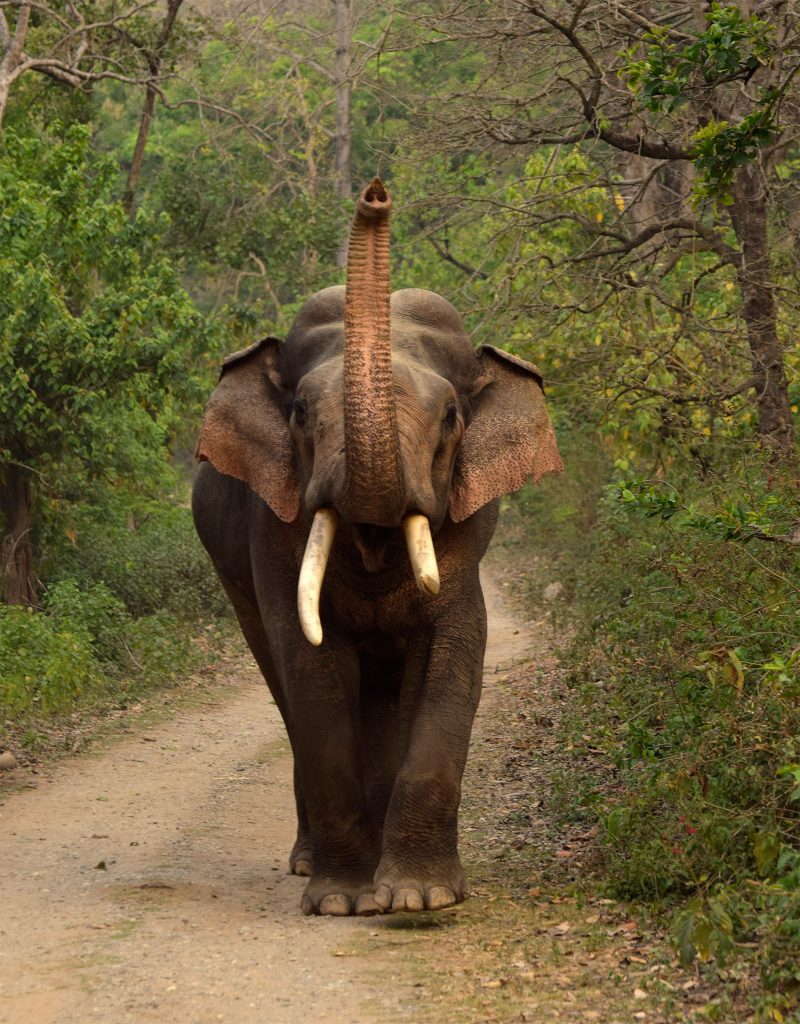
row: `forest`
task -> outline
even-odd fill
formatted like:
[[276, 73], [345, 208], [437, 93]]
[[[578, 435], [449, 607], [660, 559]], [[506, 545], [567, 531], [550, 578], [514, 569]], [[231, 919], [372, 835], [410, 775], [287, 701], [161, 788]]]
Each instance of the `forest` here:
[[[565, 596], [557, 612], [572, 697], [560, 741], [572, 760], [560, 815], [598, 829], [594, 883], [667, 927], [678, 963], [712, 973], [734, 991], [746, 976], [747, 1020], [789, 1021], [800, 1011], [800, 485], [798, 452], [800, 287], [800, 24], [794, 3], [783, 0], [422, 0], [412, 3], [359, 0], [40, 0], [0, 0], [0, 528], [3, 536], [0, 623], [0, 746], [35, 759], [70, 716], [119, 710], [213, 662], [232, 630], [226, 599], [194, 534], [188, 502], [198, 425], [224, 356], [270, 333], [284, 336], [305, 297], [343, 280], [343, 250], [358, 190], [378, 173], [394, 195], [392, 284], [439, 291], [464, 315], [474, 344], [494, 343], [541, 368], [566, 472], [503, 500], [502, 523], [514, 534], [517, 564], [547, 566], [523, 583], [525, 601], [541, 607], [544, 582], [558, 580]], [[593, 768], [586, 750], [603, 752], [605, 771]]]

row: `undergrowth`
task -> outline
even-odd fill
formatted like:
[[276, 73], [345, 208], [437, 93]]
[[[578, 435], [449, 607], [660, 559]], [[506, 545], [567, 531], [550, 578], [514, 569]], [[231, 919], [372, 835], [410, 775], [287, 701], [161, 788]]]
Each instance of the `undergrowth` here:
[[[765, 460], [719, 453], [719, 474], [708, 464], [668, 463], [652, 478], [631, 478], [630, 471], [609, 464], [595, 444], [583, 438], [567, 444], [568, 474], [542, 488], [523, 492], [514, 513], [522, 523], [538, 520], [537, 543], [547, 534], [547, 556], [564, 583], [573, 638], [565, 655], [575, 699], [564, 742], [573, 752], [573, 771], [561, 786], [566, 814], [598, 824], [605, 853], [605, 877], [612, 895], [645, 903], [669, 914], [676, 951], [685, 965], [695, 960], [758, 966], [762, 985], [753, 1010], [758, 1019], [782, 1021], [797, 1013], [800, 1000], [800, 549], [796, 545], [797, 494], [773, 478]], [[588, 768], [587, 747], [605, 753], [604, 769]]]
[[75, 713], [107, 711], [127, 707], [152, 690], [173, 686], [215, 658], [227, 629], [228, 606], [208, 560], [197, 539], [188, 508], [164, 498], [133, 503], [122, 496], [116, 502], [105, 495], [102, 502], [57, 509], [46, 522], [48, 556], [38, 610], [0, 604], [0, 740], [35, 754], [39, 746], [49, 747], [48, 729]]

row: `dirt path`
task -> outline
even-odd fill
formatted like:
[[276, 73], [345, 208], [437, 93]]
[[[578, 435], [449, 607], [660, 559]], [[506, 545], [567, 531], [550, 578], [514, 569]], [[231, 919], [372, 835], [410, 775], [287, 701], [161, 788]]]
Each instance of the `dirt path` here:
[[[553, 950], [576, 929], [570, 908], [566, 895], [544, 896], [529, 884], [537, 871], [515, 824], [514, 786], [529, 798], [531, 779], [509, 782], [506, 719], [509, 693], [516, 709], [527, 707], [511, 692], [524, 664], [553, 662], [545, 623], [521, 628], [499, 598], [500, 587], [490, 578], [486, 587], [491, 620], [485, 691], [466, 788], [464, 832], [469, 874], [477, 897], [448, 913], [364, 919], [302, 918], [298, 908], [304, 881], [285, 874], [294, 825], [289, 751], [279, 716], [254, 670], [243, 666], [241, 689], [96, 751], [56, 765], [35, 789], [9, 794], [0, 806], [0, 1023], [5, 1024], [164, 1022], [171, 1024], [350, 1024], [397, 1020], [454, 1022], [544, 1019], [595, 1020], [655, 1020], [626, 983], [624, 1002], [631, 1012], [617, 1018], [612, 1005], [597, 1007], [610, 972], [598, 950], [610, 941], [615, 964], [637, 938], [626, 924], [621, 943], [605, 935], [616, 910], [581, 914], [589, 930], [603, 918], [603, 937], [591, 939], [582, 966]], [[506, 788], [495, 789], [494, 771], [502, 768]], [[523, 908], [513, 886], [525, 885], [527, 903]], [[529, 952], [525, 942], [539, 944], [545, 955]]]

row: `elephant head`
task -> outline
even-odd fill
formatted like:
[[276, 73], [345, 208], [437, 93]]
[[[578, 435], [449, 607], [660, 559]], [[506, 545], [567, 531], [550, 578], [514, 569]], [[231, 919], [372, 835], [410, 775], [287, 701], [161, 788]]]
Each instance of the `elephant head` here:
[[389, 218], [392, 200], [377, 177], [359, 196], [349, 244], [346, 287], [327, 288], [304, 303], [284, 344], [270, 337], [225, 360], [222, 378], [207, 407], [197, 457], [209, 460], [218, 471], [245, 481], [283, 522], [293, 522], [303, 512], [312, 525], [300, 574], [298, 609], [305, 634], [312, 643], [322, 642], [317, 604], [328, 557], [338, 524], [347, 523], [368, 571], [380, 570], [382, 540], [402, 527], [417, 584], [429, 595], [438, 594], [439, 580], [431, 532], [462, 521], [494, 499], [562, 467], [536, 367], [488, 345], [473, 350], [458, 313], [448, 301], [431, 292], [410, 288], [391, 294], [389, 282]]

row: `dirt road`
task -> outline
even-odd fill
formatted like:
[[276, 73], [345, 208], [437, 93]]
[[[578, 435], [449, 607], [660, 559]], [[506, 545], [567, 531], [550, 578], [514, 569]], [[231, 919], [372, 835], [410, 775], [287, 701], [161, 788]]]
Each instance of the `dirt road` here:
[[[0, 1023], [5, 1024], [72, 1024], [79, 1021], [257, 1024], [338, 1024], [421, 1019], [424, 988], [405, 955], [403, 918], [339, 919], [301, 917], [299, 906], [304, 881], [285, 873], [294, 827], [290, 755], [281, 720], [255, 670], [243, 662], [241, 685], [232, 692], [95, 752], [57, 764], [35, 789], [10, 794], [0, 806]], [[502, 608], [491, 580], [487, 589], [491, 620], [483, 714], [491, 705], [496, 666], [523, 653], [525, 636]]]

